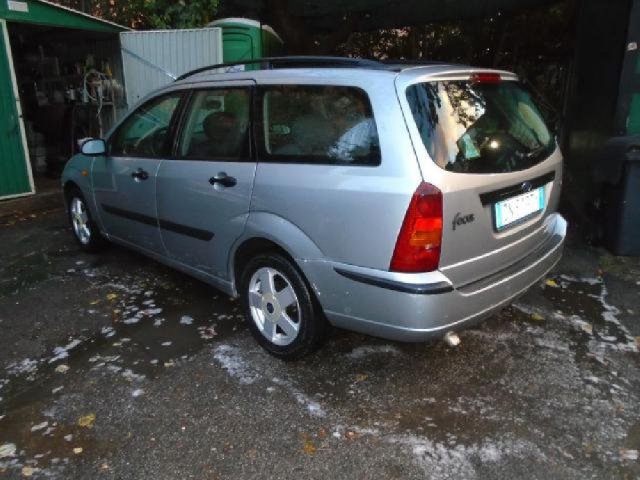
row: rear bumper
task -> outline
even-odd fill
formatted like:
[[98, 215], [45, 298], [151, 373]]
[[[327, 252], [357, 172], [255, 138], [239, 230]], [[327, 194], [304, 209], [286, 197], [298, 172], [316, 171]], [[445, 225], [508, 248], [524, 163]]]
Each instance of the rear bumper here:
[[440, 271], [426, 274], [397, 274], [326, 262], [306, 262], [303, 268], [311, 279], [319, 299], [330, 322], [339, 327], [385, 338], [402, 341], [423, 341], [430, 338], [443, 336], [447, 331], [460, 329], [485, 319], [508, 304], [549, 272], [561, 258], [566, 234], [567, 222], [558, 214], [552, 214], [546, 220], [547, 237], [545, 241], [526, 256], [502, 270], [480, 280], [455, 288]]

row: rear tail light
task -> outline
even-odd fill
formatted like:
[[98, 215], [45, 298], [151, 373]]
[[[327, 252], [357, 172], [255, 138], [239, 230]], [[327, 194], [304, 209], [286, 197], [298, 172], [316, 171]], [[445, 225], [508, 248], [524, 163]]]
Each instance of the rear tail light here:
[[501, 82], [501, 76], [496, 73], [492, 73], [486, 72], [484, 73], [475, 73], [470, 76], [470, 82], [474, 84], [479, 83], [493, 83], [493, 84]]
[[437, 270], [440, 258], [443, 220], [442, 215], [442, 192], [433, 185], [423, 182], [419, 186], [413, 195], [400, 230], [390, 266], [390, 271], [417, 273]]

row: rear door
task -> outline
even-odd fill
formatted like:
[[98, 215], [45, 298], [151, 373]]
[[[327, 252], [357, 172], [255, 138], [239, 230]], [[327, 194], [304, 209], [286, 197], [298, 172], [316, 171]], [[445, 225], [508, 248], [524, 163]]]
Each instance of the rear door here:
[[551, 215], [557, 208], [561, 179], [561, 156], [555, 141], [531, 95], [516, 82], [514, 77], [492, 72], [483, 72], [426, 80], [407, 85], [399, 92], [409, 118], [408, 125], [418, 152], [425, 181], [437, 186], [443, 193], [443, 230], [440, 268], [458, 287], [499, 271], [529, 254], [552, 234], [553, 228]]
[[93, 187], [97, 208], [105, 230], [109, 235], [155, 253], [164, 253], [161, 240], [156, 210], [156, 189], [157, 173], [163, 157], [168, 154], [171, 143], [171, 127], [179, 109], [180, 102], [183, 96], [182, 92], [173, 92], [150, 100], [133, 112], [116, 130], [108, 141], [108, 155], [96, 158], [93, 164], [92, 175]]
[[[419, 181], [420, 172], [404, 125], [397, 120], [402, 117], [400, 108], [393, 99], [393, 78], [391, 72], [363, 77], [361, 72], [347, 72], [346, 77], [332, 74], [319, 82], [315, 76], [306, 76], [305, 81], [312, 84], [284, 84], [260, 85], [256, 126], [259, 160], [252, 202], [252, 212], [271, 215], [275, 223], [302, 233], [313, 242], [322, 254], [322, 260], [387, 270], [408, 203]], [[294, 255], [300, 255], [292, 238], [282, 238], [283, 242], [292, 241], [290, 248]]]
[[163, 161], [158, 173], [157, 203], [163, 242], [171, 258], [183, 264], [219, 278], [226, 278], [228, 255], [233, 243], [242, 233], [249, 209], [256, 167], [251, 148], [251, 107], [254, 81], [242, 81], [231, 84], [224, 82], [212, 87], [192, 91], [188, 107], [184, 115], [173, 159]]

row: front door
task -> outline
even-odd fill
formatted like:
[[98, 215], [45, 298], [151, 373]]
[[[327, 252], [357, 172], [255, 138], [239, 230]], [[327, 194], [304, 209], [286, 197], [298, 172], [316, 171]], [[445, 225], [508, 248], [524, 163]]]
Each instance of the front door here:
[[253, 82], [247, 81], [240, 85], [227, 86], [193, 91], [186, 111], [174, 159], [162, 162], [158, 174], [158, 212], [163, 241], [170, 257], [183, 264], [220, 279], [227, 279], [228, 254], [234, 242], [242, 234], [249, 209], [256, 166], [251, 154], [251, 103]]
[[108, 235], [151, 252], [164, 254], [156, 211], [156, 190], [157, 174], [163, 158], [167, 156], [170, 148], [171, 127], [182, 96], [181, 92], [173, 92], [150, 100], [133, 112], [116, 130], [107, 142], [108, 148], [108, 155], [94, 159], [92, 174], [93, 186], [97, 208], [104, 228]]
[[22, 123], [20, 106], [15, 81], [15, 77], [11, 67], [12, 59], [5, 21], [0, 20], [0, 198], [6, 198], [33, 192], [30, 165], [26, 157], [24, 128]]

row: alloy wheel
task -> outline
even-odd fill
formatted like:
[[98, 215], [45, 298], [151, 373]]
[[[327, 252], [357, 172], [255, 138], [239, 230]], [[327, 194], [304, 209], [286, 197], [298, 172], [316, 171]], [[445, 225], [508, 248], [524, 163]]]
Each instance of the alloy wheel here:
[[258, 329], [266, 339], [278, 346], [285, 346], [290, 344], [298, 337], [301, 323], [299, 301], [291, 283], [282, 272], [270, 267], [262, 267], [254, 272], [249, 283], [248, 298], [251, 317]]
[[74, 233], [82, 245], [88, 245], [91, 239], [91, 230], [89, 224], [89, 217], [86, 206], [83, 200], [77, 197], [71, 199], [70, 212]]

